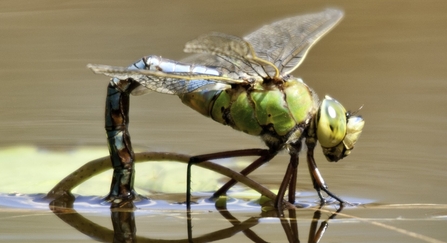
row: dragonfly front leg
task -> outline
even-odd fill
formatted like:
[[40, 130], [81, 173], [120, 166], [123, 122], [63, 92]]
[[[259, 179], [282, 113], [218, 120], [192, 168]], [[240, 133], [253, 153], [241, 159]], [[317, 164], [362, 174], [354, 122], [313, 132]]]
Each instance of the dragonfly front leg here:
[[109, 195], [105, 199], [112, 202], [112, 208], [121, 207], [134, 207], [132, 201], [136, 198], [136, 193], [133, 188], [134, 178], [134, 153], [131, 144], [130, 135], [128, 131], [129, 118], [128, 116], [129, 110], [130, 92], [140, 84], [130, 79], [125, 80], [115, 80], [108, 85], [107, 92], [105, 118], [105, 127], [107, 135], [110, 157], [114, 171]]
[[325, 203], [325, 200], [321, 192], [321, 190], [322, 190], [327, 193], [327, 194], [341, 203], [345, 203], [345, 201], [341, 199], [337, 196], [328, 190], [328, 188], [324, 180], [317, 167], [316, 163], [314, 159], [314, 153], [315, 143], [308, 140], [306, 140], [307, 150], [307, 161], [309, 172], [311, 176], [315, 190], [316, 190], [320, 199], [323, 204]]

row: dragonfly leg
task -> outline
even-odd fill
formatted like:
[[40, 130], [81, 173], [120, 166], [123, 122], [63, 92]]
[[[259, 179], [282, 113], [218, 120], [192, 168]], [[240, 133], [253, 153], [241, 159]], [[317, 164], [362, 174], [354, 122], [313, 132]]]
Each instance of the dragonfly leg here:
[[[292, 178], [296, 178], [297, 177], [293, 174], [297, 172], [298, 159], [298, 155], [296, 154], [292, 154], [287, 169], [282, 182], [279, 189], [275, 202], [275, 207], [279, 209], [282, 208], [282, 203], [288, 186], [290, 189], [292, 182]], [[291, 193], [289, 193], [289, 202], [294, 203], [295, 199], [294, 197], [290, 198]], [[294, 190], [293, 193], [295, 192]]]
[[133, 188], [134, 178], [134, 153], [131, 144], [130, 135], [128, 131], [129, 118], [128, 115], [129, 110], [130, 92], [140, 84], [130, 79], [125, 80], [121, 80], [117, 83], [111, 82], [108, 87], [107, 92], [105, 118], [105, 127], [107, 135], [109, 151], [114, 171], [109, 194], [106, 199], [112, 202], [112, 208], [119, 207], [133, 207], [132, 201], [136, 198], [136, 193]]
[[[284, 195], [286, 194], [287, 186], [291, 185], [290, 184], [290, 181], [293, 176], [292, 176], [294, 169], [292, 163], [290, 162], [288, 166], [285, 174], [280, 186], [279, 187], [278, 194], [276, 195], [275, 206], [275, 207], [279, 209], [282, 208], [283, 203], [282, 203], [284, 199]], [[292, 160], [292, 158], [289, 159]]]
[[292, 166], [292, 170], [291, 177], [289, 185], [288, 193], [289, 193], [288, 197], [291, 204], [295, 203], [295, 199], [296, 187], [298, 170], [299, 160], [299, 154], [301, 150], [302, 146], [302, 144], [301, 139], [293, 144], [290, 144], [289, 152], [291, 157], [289, 162]]
[[[191, 158], [188, 164], [187, 173], [187, 206], [189, 209], [190, 203], [190, 199], [191, 191], [190, 193], [191, 171], [191, 166], [194, 164], [209, 160], [218, 159], [237, 157], [248, 156], [261, 156], [239, 173], [247, 175], [258, 168], [263, 164], [267, 162], [274, 157], [277, 153], [267, 149], [245, 149], [243, 150], [238, 150], [221, 152], [201, 155], [195, 156]], [[213, 194], [212, 198], [216, 198], [224, 194], [233, 186], [238, 182], [232, 179], [229, 181]]]
[[[276, 152], [272, 152], [268, 150], [264, 150], [262, 151], [266, 151], [259, 155], [261, 156], [253, 162], [248, 166], [241, 171], [240, 172], [241, 174], [246, 176], [261, 166], [265, 163], [269, 161], [274, 157], [275, 157], [277, 153]], [[232, 179], [226, 183], [213, 194], [212, 198], [217, 198], [222, 195], [225, 195], [227, 191], [237, 183], [237, 181], [233, 179]]]
[[328, 190], [328, 188], [324, 180], [317, 167], [316, 163], [314, 159], [314, 153], [315, 143], [306, 141], [307, 148], [307, 161], [309, 172], [311, 176], [315, 190], [316, 190], [321, 201], [321, 203], [325, 204], [325, 200], [321, 192], [321, 190], [327, 193], [327, 194], [341, 203], [345, 203], [345, 201], [341, 199], [337, 196]]
[[290, 159], [287, 169], [282, 182], [279, 189], [277, 197], [275, 201], [275, 207], [280, 208], [282, 205], [282, 201], [284, 197], [286, 191], [288, 186], [288, 202], [293, 204], [295, 201], [295, 195], [297, 179], [298, 166], [299, 162], [299, 153], [301, 149], [301, 141], [297, 141], [296, 143], [290, 145], [289, 149]]

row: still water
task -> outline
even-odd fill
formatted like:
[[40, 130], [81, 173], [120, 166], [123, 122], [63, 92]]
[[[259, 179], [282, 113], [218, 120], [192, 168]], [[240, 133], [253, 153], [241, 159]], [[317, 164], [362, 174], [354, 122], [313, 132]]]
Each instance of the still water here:
[[[88, 232], [65, 223], [78, 216], [71, 211], [72, 218], [67, 220], [52, 213], [45, 204], [34, 201], [69, 173], [89, 160], [107, 155], [103, 124], [104, 102], [108, 78], [95, 75], [85, 68], [87, 62], [126, 66], [144, 55], [155, 54], [174, 60], [187, 56], [182, 52], [184, 43], [204, 33], [215, 31], [242, 36], [272, 21], [304, 13], [320, 11], [327, 7], [336, 7], [345, 11], [345, 18], [311, 50], [305, 61], [293, 74], [300, 77], [322, 97], [327, 93], [354, 111], [364, 104], [361, 114], [366, 121], [365, 129], [353, 153], [347, 158], [337, 163], [326, 163], [323, 155], [317, 150], [316, 161], [330, 189], [341, 197], [363, 205], [345, 208], [336, 218], [328, 220], [329, 227], [320, 242], [447, 242], [447, 196], [444, 186], [446, 182], [447, 92], [446, 72], [447, 60], [447, 3], [443, 1], [243, 1], [212, 2], [208, 1], [50, 1], [15, 1], [3, 0], [0, 4], [0, 72], [2, 79], [0, 93], [1, 171], [0, 242], [96, 242]], [[262, 147], [260, 139], [230, 129], [203, 117], [181, 104], [177, 97], [156, 93], [131, 99], [130, 130], [134, 146], [140, 151], [160, 151], [197, 154], [236, 149]], [[222, 214], [212, 205], [197, 209], [193, 215], [193, 235], [197, 241], [246, 242], [288, 242], [284, 223], [275, 217], [263, 217], [259, 208], [236, 201], [229, 211], [234, 218]], [[143, 204], [134, 214], [139, 241], [187, 239], [187, 226], [184, 208], [167, 202], [182, 201], [182, 192], [164, 188], [162, 183], [156, 206]], [[106, 194], [109, 180], [107, 175], [91, 185], [106, 189], [78, 190], [78, 194], [89, 196], [74, 208], [82, 215], [95, 223], [96, 240], [111, 241], [113, 215], [106, 205], [99, 204], [97, 197]], [[288, 157], [283, 153], [250, 177], [272, 190], [277, 189], [282, 179]], [[289, 219], [289, 228], [297, 226], [301, 243], [312, 237], [312, 220], [319, 212], [316, 206], [297, 210]], [[316, 199], [307, 169], [300, 165], [297, 189], [305, 202]], [[183, 174], [184, 166], [166, 172], [165, 168], [156, 170], [174, 180], [176, 173]], [[329, 218], [338, 207], [332, 205], [321, 211], [321, 222]], [[224, 179], [210, 176], [204, 180], [214, 185]], [[240, 161], [224, 161], [225, 165], [238, 168]], [[137, 166], [137, 177], [154, 168], [140, 171]], [[252, 232], [260, 238], [247, 237], [248, 232]]]

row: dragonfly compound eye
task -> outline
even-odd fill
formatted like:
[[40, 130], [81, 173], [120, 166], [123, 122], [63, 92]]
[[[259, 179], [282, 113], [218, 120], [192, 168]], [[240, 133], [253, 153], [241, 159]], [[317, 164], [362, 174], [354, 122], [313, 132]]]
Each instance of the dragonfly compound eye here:
[[347, 129], [346, 126], [347, 125], [346, 112], [345, 108], [336, 100], [328, 96], [327, 95], [320, 105], [317, 115], [316, 128], [317, 137], [322, 147], [327, 148], [332, 148], [338, 145], [342, 142], [345, 137]]
[[346, 149], [345, 154], [346, 157], [354, 147], [354, 145], [357, 141], [361, 133], [364, 126], [364, 121], [362, 117], [358, 116], [351, 116], [348, 118], [347, 127], [347, 132], [345, 137], [343, 141], [343, 143]]
[[335, 162], [349, 155], [360, 135], [364, 126], [364, 121], [362, 117], [349, 115], [341, 104], [327, 95], [321, 104], [317, 114], [316, 127], [317, 138], [323, 148], [323, 152], [329, 162]]

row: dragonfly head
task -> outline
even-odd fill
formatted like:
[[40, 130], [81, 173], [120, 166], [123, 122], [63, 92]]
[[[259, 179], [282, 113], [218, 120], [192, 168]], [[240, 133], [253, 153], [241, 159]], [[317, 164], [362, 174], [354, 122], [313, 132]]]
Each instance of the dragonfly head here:
[[359, 116], [353, 116], [348, 112], [345, 109], [338, 101], [327, 95], [319, 107], [316, 118], [316, 132], [317, 138], [323, 148], [323, 152], [329, 162], [335, 162], [349, 155], [361, 133], [364, 125], [364, 120]]

